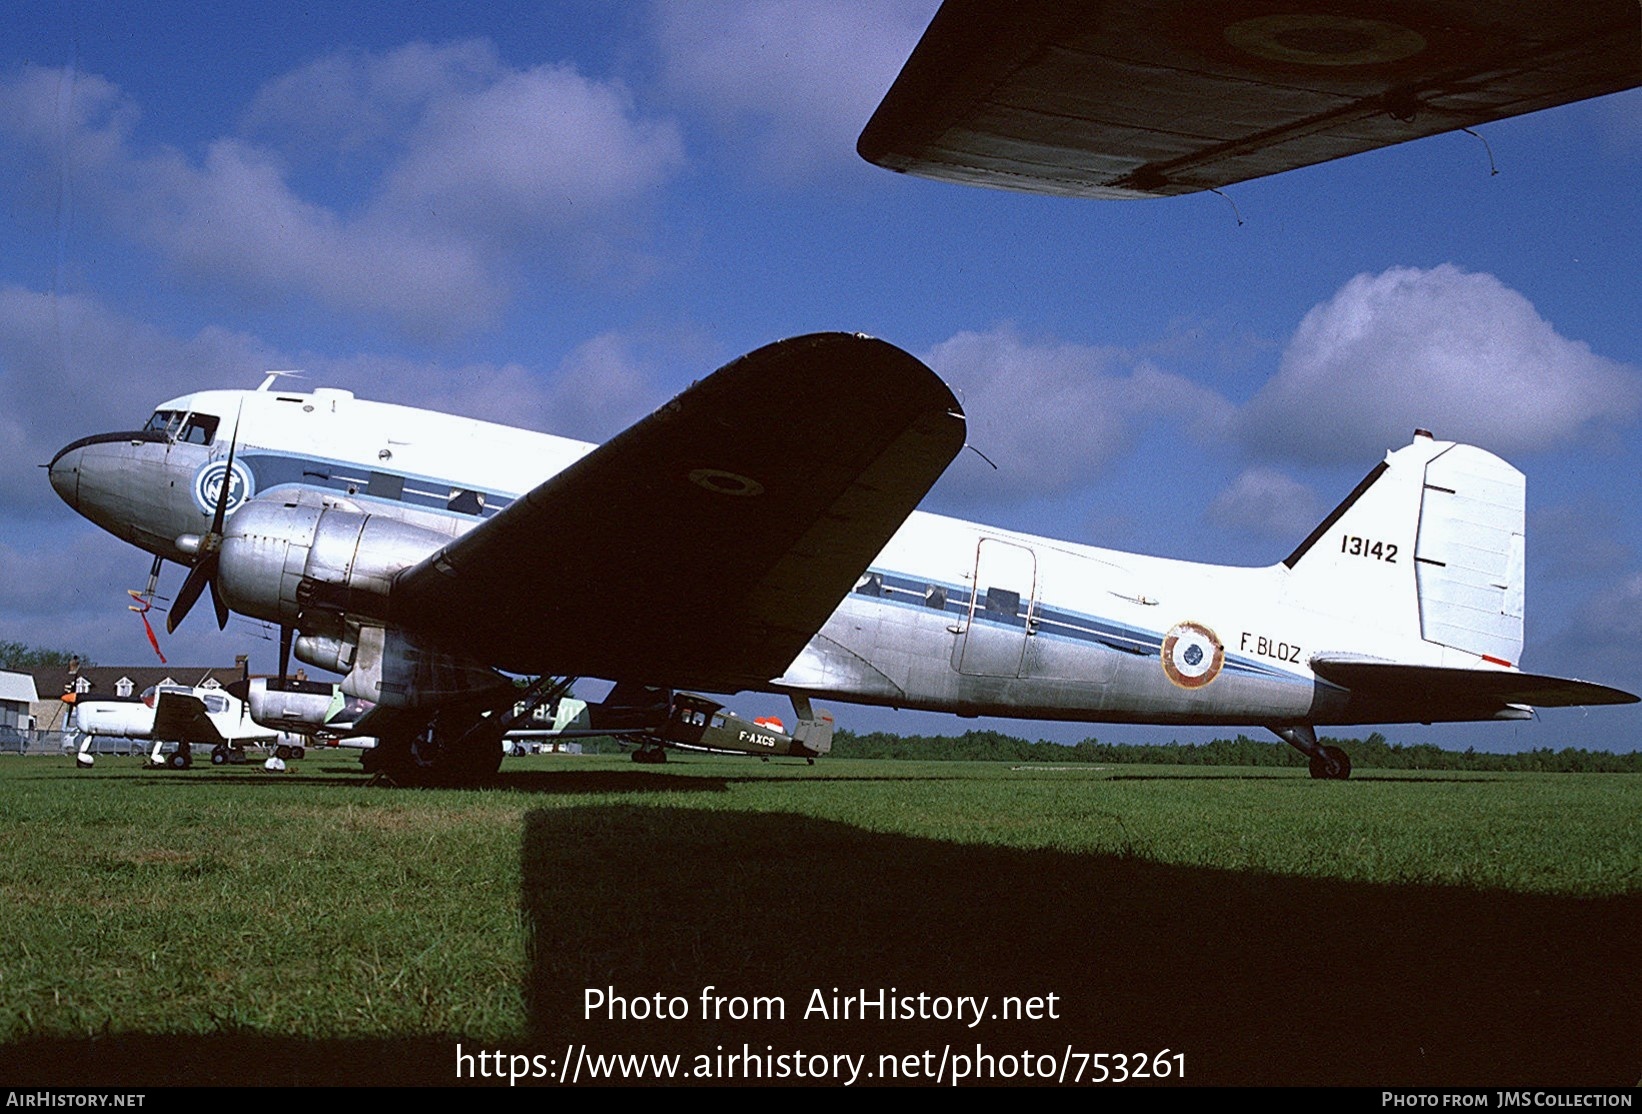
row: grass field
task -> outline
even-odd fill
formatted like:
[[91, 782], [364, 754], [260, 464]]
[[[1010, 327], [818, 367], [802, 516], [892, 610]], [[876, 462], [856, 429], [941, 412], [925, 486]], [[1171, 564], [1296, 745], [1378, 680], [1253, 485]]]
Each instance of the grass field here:
[[[59, 758], [0, 758], [0, 1060], [7, 1083], [351, 1082], [455, 1084], [455, 1047], [558, 1054], [577, 1041], [601, 1052], [754, 1049], [915, 1053], [926, 1048], [1185, 1053], [1189, 1083], [1632, 1085], [1642, 1078], [1642, 780], [1634, 775], [1355, 774], [1349, 783], [1312, 782], [1302, 771], [825, 761], [814, 767], [688, 755], [657, 769], [614, 758], [510, 759], [492, 789], [414, 792], [366, 786], [352, 758], [316, 756], [277, 776], [251, 767], [144, 772], [136, 760], [104, 759], [88, 773]], [[1056, 995], [1055, 1019], [962, 1022], [805, 1019], [813, 990], [987, 997]], [[585, 989], [688, 1000], [689, 1021], [585, 1018]], [[781, 998], [785, 1020], [702, 1019], [698, 996], [709, 984], [726, 996]]]

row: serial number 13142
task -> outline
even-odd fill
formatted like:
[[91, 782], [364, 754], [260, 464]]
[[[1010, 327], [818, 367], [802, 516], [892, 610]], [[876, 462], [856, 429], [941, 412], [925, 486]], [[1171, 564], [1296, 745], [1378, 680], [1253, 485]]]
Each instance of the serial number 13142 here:
[[1396, 563], [1399, 545], [1346, 534], [1342, 539], [1342, 553], [1357, 556], [1384, 561], [1388, 563]]

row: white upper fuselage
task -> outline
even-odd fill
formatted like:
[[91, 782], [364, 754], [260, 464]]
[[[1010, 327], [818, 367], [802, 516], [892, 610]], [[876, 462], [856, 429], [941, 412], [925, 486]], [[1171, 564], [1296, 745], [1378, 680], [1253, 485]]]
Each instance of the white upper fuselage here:
[[[1426, 641], [1404, 607], [1372, 607], [1376, 591], [1400, 600], [1413, 574], [1413, 538], [1322, 535], [1311, 540], [1349, 571], [1366, 570], [1369, 587], [1318, 591], [1319, 573], [1306, 580], [1286, 563], [1257, 569], [1208, 565], [1123, 553], [915, 511], [804, 651], [767, 688], [887, 705], [1076, 720], [1231, 724], [1338, 723], [1345, 695], [1315, 677], [1307, 662], [1315, 652], [1343, 652], [1416, 664], [1478, 667], [1483, 656]], [[67, 502], [109, 531], [172, 561], [191, 560], [178, 540], [207, 530], [234, 441], [229, 516], [247, 499], [300, 488], [309, 496], [413, 525], [445, 539], [461, 535], [595, 448], [585, 442], [418, 409], [362, 400], [345, 391], [321, 389], [307, 394], [277, 390], [196, 392], [161, 404], [148, 435], [106, 435], [70, 445], [52, 465], [52, 482]], [[1400, 451], [1422, 463], [1453, 446], [1428, 439]], [[188, 414], [215, 417], [215, 428], [188, 435]]]

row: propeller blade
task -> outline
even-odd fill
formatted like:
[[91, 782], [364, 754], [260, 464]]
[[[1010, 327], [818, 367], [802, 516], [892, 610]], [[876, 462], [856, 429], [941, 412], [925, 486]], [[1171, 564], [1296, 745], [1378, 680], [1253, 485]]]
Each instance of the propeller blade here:
[[220, 629], [225, 629], [230, 611], [216, 584], [228, 502], [232, 491], [233, 463], [237, 447], [237, 433], [244, 404], [236, 417], [225, 468], [214, 511], [211, 529], [201, 540], [200, 552], [173, 604], [167, 618], [167, 633], [173, 633], [197, 601], [205, 586], [209, 584], [214, 609]]
[[229, 608], [220, 593], [217, 576], [213, 575], [209, 582], [210, 592], [218, 624], [220, 630], [225, 630], [230, 613]]
[[223, 533], [228, 502], [231, 494], [233, 474], [233, 465], [237, 444], [237, 433], [243, 406], [242, 403], [240, 412], [236, 414], [236, 421], [231, 435], [229, 451], [216, 505], [213, 516], [211, 532], [220, 537]]
[[215, 553], [202, 557], [190, 570], [167, 615], [166, 626], [168, 633], [174, 633], [199, 597], [208, 582], [215, 578]]

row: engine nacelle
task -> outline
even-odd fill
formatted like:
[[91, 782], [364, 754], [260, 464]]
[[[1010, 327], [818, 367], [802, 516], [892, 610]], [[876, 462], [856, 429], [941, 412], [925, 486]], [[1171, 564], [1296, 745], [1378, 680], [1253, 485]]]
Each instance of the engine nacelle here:
[[263, 678], [254, 678], [248, 684], [247, 701], [252, 719], [262, 726], [307, 735], [319, 733], [341, 736], [370, 709], [367, 703], [346, 697], [337, 685], [321, 682], [288, 681], [283, 689]]
[[481, 662], [426, 643], [398, 628], [365, 625], [359, 628], [352, 668], [340, 685], [344, 694], [397, 709], [436, 708], [449, 702], [497, 699], [513, 688], [510, 680]]
[[303, 663], [331, 672], [346, 674], [352, 670], [358, 647], [356, 634], [352, 639], [327, 635], [303, 635], [296, 638], [293, 644], [293, 655]]
[[386, 615], [388, 591], [396, 574], [424, 559], [450, 540], [450, 536], [383, 516], [365, 513], [351, 504], [280, 499], [277, 495], [248, 501], [229, 521], [221, 550], [218, 583], [226, 601], [232, 609], [268, 621], [295, 626], [302, 615], [319, 609], [378, 617]]

